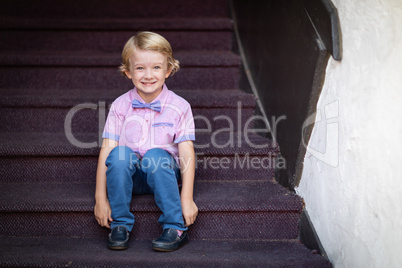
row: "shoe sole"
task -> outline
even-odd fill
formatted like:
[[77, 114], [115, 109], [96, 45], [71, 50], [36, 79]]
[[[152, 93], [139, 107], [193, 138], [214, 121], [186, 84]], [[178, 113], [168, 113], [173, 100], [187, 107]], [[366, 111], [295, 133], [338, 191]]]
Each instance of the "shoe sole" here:
[[128, 245], [126, 244], [109, 244], [108, 247], [109, 249], [114, 250], [124, 250], [128, 248]]
[[109, 249], [114, 250], [124, 250], [128, 248], [127, 246], [108, 246]]
[[182, 242], [183, 243], [176, 248], [172, 249], [162, 247], [154, 246], [153, 245], [153, 250], [160, 252], [171, 252], [179, 249], [185, 245], [189, 242], [189, 241], [188, 237], [186, 240]]

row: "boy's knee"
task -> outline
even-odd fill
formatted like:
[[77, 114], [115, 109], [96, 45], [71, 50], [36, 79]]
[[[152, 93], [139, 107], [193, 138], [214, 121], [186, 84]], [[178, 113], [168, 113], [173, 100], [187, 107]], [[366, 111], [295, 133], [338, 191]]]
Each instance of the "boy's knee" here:
[[167, 169], [172, 169], [172, 159], [174, 162], [174, 160], [170, 154], [166, 151], [160, 148], [155, 148], [148, 150], [145, 154], [142, 160], [142, 167], [145, 172], [156, 172], [157, 170], [164, 169], [169, 168]]
[[118, 146], [113, 149], [112, 150], [107, 158], [106, 162], [106, 166], [114, 165], [115, 166], [119, 166], [120, 168], [131, 167], [137, 163], [139, 161], [137, 156], [135, 152], [130, 148], [126, 146]]
[[144, 157], [157, 158], [171, 155], [165, 150], [160, 148], [151, 148], [153, 149], [149, 149], [145, 154]]

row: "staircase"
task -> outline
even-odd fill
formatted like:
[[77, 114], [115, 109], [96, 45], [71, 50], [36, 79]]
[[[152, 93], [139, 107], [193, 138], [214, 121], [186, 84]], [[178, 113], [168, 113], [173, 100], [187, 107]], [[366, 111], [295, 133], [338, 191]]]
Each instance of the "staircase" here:
[[[160, 0], [142, 1], [106, 0], [62, 1], [46, 0], [16, 1], [2, 0], [0, 12], [0, 173], [0, 267], [44, 266], [53, 267], [186, 267], [247, 267], [251, 266], [268, 267], [332, 267], [327, 260], [304, 247], [298, 240], [298, 222], [303, 206], [302, 199], [278, 185], [274, 179], [274, 160], [279, 148], [272, 142], [253, 133], [244, 134], [243, 130], [247, 120], [254, 115], [255, 97], [239, 89], [241, 58], [232, 51], [233, 31], [227, 0], [182, 1], [176, 0], [164, 1]], [[131, 207], [137, 219], [127, 251], [111, 251], [106, 248], [108, 230], [97, 225], [93, 215], [95, 179], [99, 142], [108, 107], [116, 97], [132, 88], [132, 82], [118, 75], [117, 68], [121, 61], [120, 53], [126, 40], [139, 30], [154, 30], [166, 37], [172, 45], [175, 56], [181, 63], [181, 70], [166, 82], [169, 88], [189, 101], [192, 106], [198, 130], [196, 137], [197, 164], [195, 190], [195, 201], [200, 211], [197, 221], [189, 230], [190, 242], [180, 250], [166, 254], [152, 251], [150, 241], [160, 235], [161, 229], [157, 221], [160, 213], [151, 196], [135, 196]]]

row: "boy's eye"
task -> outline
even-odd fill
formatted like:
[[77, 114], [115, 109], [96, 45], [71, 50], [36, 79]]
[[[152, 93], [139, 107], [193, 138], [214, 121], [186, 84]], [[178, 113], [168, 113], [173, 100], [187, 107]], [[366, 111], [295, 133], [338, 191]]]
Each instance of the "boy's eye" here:
[[136, 67], [136, 70], [143, 70], [143, 67]]
[[159, 66], [155, 66], [154, 69], [161, 69], [161, 67]]

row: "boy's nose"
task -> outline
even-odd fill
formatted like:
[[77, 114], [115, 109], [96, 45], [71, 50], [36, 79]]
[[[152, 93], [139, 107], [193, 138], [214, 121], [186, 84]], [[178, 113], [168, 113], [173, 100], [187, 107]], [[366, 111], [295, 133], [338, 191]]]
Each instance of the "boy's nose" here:
[[148, 78], [152, 77], [152, 70], [148, 69], [145, 71], [145, 77]]

